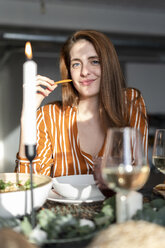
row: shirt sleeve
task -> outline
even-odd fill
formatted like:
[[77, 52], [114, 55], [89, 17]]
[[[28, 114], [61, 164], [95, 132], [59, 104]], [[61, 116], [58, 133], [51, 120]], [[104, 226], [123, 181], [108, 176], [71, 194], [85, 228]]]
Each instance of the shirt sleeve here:
[[[48, 130], [49, 127], [46, 125], [44, 108], [42, 106], [37, 112], [37, 155], [33, 161], [32, 166], [33, 168], [33, 172], [37, 174], [41, 174], [50, 176], [51, 172], [51, 168], [53, 163], [53, 159], [52, 148], [50, 137]], [[30, 171], [30, 162], [25, 158], [21, 158], [18, 153], [17, 155], [16, 164], [16, 171], [20, 172], [21, 173], [29, 173]]]
[[127, 112], [127, 120], [130, 126], [135, 128], [139, 130], [141, 134], [143, 147], [144, 149], [144, 154], [147, 159], [148, 159], [148, 125], [146, 108], [144, 100], [141, 94], [138, 90], [131, 88], [127, 88], [127, 89], [125, 92], [125, 99], [128, 111]]

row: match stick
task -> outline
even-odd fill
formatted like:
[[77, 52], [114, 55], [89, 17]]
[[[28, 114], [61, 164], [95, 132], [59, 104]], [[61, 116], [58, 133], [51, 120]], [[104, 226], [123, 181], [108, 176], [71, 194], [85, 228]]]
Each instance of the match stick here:
[[69, 79], [66, 79], [64, 80], [57, 81], [54, 83], [58, 84], [70, 82], [73, 80]]

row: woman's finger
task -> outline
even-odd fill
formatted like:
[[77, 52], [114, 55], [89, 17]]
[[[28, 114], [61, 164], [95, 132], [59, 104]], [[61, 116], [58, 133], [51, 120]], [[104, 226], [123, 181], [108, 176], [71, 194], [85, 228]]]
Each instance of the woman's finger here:
[[36, 86], [40, 86], [44, 88], [47, 88], [52, 91], [56, 88], [57, 85], [56, 84], [52, 85], [46, 82], [47, 81], [37, 80], [36, 85]]
[[42, 93], [45, 97], [49, 95], [53, 90], [48, 88], [44, 88], [40, 86], [37, 86], [36, 89], [37, 93]]
[[54, 81], [47, 77], [39, 75], [37, 75], [36, 78], [36, 102], [37, 108], [40, 107], [41, 102], [43, 101], [45, 97], [49, 96], [50, 93], [55, 90], [58, 86], [58, 85], [54, 83]]
[[46, 82], [52, 85], [54, 85], [54, 80], [51, 79], [47, 77], [39, 75], [36, 76], [37, 82], [39, 80], [43, 82], [45, 81]]

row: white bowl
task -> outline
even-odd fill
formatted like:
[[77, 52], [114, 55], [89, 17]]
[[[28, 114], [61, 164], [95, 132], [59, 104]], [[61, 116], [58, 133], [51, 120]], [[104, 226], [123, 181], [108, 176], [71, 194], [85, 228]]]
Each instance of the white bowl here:
[[[31, 191], [30, 189], [28, 190], [20, 191], [16, 191], [0, 193], [0, 216], [8, 218], [9, 217], [13, 217], [20, 216], [31, 213]], [[48, 177], [49, 176], [39, 175], [33, 174], [33, 181], [36, 186], [38, 186], [33, 189], [33, 204], [35, 209], [37, 209], [41, 207], [45, 202], [48, 196], [48, 194], [52, 186], [52, 178]], [[6, 182], [10, 181], [13, 182], [18, 182], [18, 180], [24, 183], [30, 178], [30, 174], [20, 173], [0, 173], [0, 179], [1, 179]]]
[[65, 176], [53, 178], [53, 187], [56, 192], [60, 195], [66, 198], [72, 199], [76, 199], [85, 200], [92, 198], [99, 198], [103, 195], [99, 189], [97, 187], [94, 180], [93, 175], [89, 175], [83, 174], [85, 175], [81, 175]]

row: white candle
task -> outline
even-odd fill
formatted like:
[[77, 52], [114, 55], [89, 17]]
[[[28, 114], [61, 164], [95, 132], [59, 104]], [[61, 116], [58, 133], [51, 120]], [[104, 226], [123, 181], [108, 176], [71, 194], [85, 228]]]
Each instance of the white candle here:
[[32, 51], [31, 47], [30, 42], [27, 42], [26, 45], [25, 50], [28, 60], [24, 63], [23, 68], [23, 99], [24, 119], [24, 144], [27, 145], [35, 145], [36, 143], [36, 84], [37, 64], [31, 59], [32, 57]]

